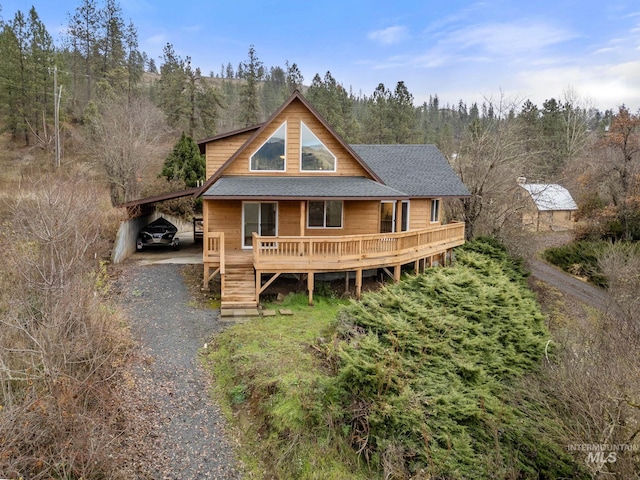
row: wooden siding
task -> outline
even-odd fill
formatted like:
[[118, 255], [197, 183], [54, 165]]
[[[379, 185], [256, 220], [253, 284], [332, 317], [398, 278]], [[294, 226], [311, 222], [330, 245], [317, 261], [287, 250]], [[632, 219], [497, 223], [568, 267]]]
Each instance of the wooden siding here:
[[414, 199], [410, 201], [409, 210], [409, 219], [410, 229], [420, 229], [430, 227], [430, 217], [431, 199]]
[[207, 178], [214, 174], [246, 141], [254, 132], [250, 131], [215, 141], [210, 142], [206, 144], [206, 174]]
[[[278, 116], [273, 121], [225, 170], [224, 175], [253, 175], [280, 176], [284, 174], [288, 176], [313, 176], [314, 172], [300, 170], [300, 122], [302, 121], [324, 144], [337, 158], [337, 172], [321, 172], [323, 176], [341, 175], [346, 176], [363, 176], [371, 178], [367, 172], [327, 129], [314, 117], [300, 101], [296, 100]], [[272, 172], [250, 171], [249, 158], [286, 120], [287, 124], [287, 140], [286, 147], [285, 172]], [[231, 151], [231, 145], [225, 153], [227, 159], [233, 155], [237, 149]], [[209, 168], [209, 160], [207, 166], [207, 176], [211, 175]], [[210, 148], [207, 144], [207, 153]], [[216, 163], [212, 160], [212, 166]]]
[[242, 201], [222, 200], [220, 201], [204, 201], [204, 211], [207, 216], [207, 227], [209, 233], [220, 232], [224, 232], [225, 247], [227, 251], [241, 250], [242, 222]]
[[[343, 201], [343, 228], [307, 228], [306, 207], [306, 201], [304, 201], [304, 211], [301, 210], [300, 201], [278, 201], [278, 235], [289, 236], [301, 236], [301, 213], [304, 215], [303, 220], [304, 229], [302, 235], [307, 236], [333, 236], [356, 235], [375, 233], [379, 232], [380, 201]], [[225, 232], [225, 246], [228, 251], [241, 249], [242, 221], [242, 200], [205, 200], [203, 210], [208, 222], [207, 226], [209, 232]]]

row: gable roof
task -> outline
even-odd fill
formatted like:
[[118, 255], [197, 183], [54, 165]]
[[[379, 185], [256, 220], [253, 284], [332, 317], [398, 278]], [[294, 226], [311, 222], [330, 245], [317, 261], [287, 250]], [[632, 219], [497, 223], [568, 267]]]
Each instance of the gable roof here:
[[[301, 94], [298, 90], [295, 90], [286, 102], [271, 115], [264, 123], [257, 127], [251, 127], [234, 132], [234, 134], [247, 132], [254, 128], [257, 128], [254, 132], [245, 142], [203, 185], [194, 196], [199, 196], [203, 194], [223, 175], [224, 171], [284, 110], [296, 100], [301, 102], [310, 112], [335, 138], [353, 157], [373, 179], [382, 183], [381, 179], [376, 174], [367, 164], [363, 162], [353, 150], [322, 117], [317, 111]], [[197, 143], [202, 152], [203, 147], [202, 145], [216, 139], [226, 137], [223, 135]]]
[[253, 130], [258, 130], [262, 124], [256, 125], [242, 128], [220, 134], [197, 141], [197, 144], [202, 155], [206, 154], [205, 150], [206, 144], [210, 142], [222, 139], [249, 132]]
[[386, 185], [403, 192], [411, 197], [463, 197], [471, 195], [468, 190], [438, 148], [434, 145], [416, 145], [394, 144], [392, 145], [352, 145], [353, 150], [376, 172]]
[[559, 210], [563, 211], [570, 210], [577, 210], [578, 208], [569, 191], [565, 188], [556, 184], [520, 184], [530, 195], [536, 206], [539, 211], [548, 211]]
[[404, 193], [387, 186], [364, 177], [332, 176], [297, 176], [293, 177], [257, 176], [221, 176], [204, 194], [204, 198], [253, 200], [262, 199], [349, 199], [394, 199], [406, 197]]

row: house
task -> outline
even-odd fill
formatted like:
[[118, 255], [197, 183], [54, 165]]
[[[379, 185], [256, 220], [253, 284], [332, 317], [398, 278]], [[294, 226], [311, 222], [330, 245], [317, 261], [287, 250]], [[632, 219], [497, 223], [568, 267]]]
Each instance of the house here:
[[360, 296], [363, 270], [383, 269], [398, 281], [401, 265], [412, 264], [416, 270], [443, 260], [451, 249], [464, 243], [464, 223], [441, 224], [441, 202], [442, 198], [468, 196], [468, 191], [434, 145], [348, 145], [326, 122], [303, 96], [297, 91], [263, 124], [215, 136], [199, 142], [200, 151], [206, 156], [207, 181], [195, 195], [203, 197], [203, 256], [205, 289], [213, 277], [220, 274], [222, 309], [255, 307], [259, 302], [260, 294], [282, 273], [306, 275], [310, 304], [312, 304], [315, 274], [329, 272], [345, 272], [355, 277], [355, 295]]
[[522, 214], [522, 223], [524, 227], [534, 231], [547, 230], [563, 230], [572, 229], [575, 221], [575, 213], [578, 209], [576, 203], [567, 189], [557, 184], [549, 184], [527, 183], [524, 178], [520, 178], [518, 182], [521, 188], [525, 190], [524, 201], [525, 199], [525, 207]]

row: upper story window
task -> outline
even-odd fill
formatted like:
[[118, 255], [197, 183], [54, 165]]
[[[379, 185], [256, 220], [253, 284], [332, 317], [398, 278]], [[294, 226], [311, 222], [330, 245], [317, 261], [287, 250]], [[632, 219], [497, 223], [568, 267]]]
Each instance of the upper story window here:
[[286, 145], [286, 121], [274, 132], [250, 158], [250, 171], [285, 171]]
[[336, 158], [318, 138], [302, 121], [301, 124], [301, 171], [323, 171], [336, 172]]

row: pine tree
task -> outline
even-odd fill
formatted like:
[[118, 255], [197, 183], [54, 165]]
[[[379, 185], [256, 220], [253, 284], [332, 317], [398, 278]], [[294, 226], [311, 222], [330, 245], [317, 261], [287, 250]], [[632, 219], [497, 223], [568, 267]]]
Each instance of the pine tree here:
[[[69, 17], [67, 32], [68, 41], [70, 45], [72, 62], [71, 66], [73, 77], [74, 107], [83, 110], [86, 104], [91, 100], [93, 83], [99, 63], [99, 59], [96, 54], [100, 37], [100, 13], [95, 0], [82, 0], [81, 4], [76, 10], [73, 16]], [[79, 95], [82, 85], [84, 89], [84, 96]]]
[[376, 88], [368, 102], [368, 114], [365, 118], [364, 141], [368, 143], [379, 144], [392, 143], [393, 134], [389, 123], [390, 113], [391, 93], [381, 82]]
[[167, 156], [161, 173], [168, 181], [176, 179], [182, 179], [187, 187], [196, 187], [199, 183], [205, 179], [205, 173], [206, 165], [204, 155], [201, 155], [198, 147], [194, 140], [183, 132], [181, 137], [175, 145], [171, 153]]
[[258, 60], [253, 44], [251, 45], [248, 54], [248, 60], [242, 63], [242, 77], [245, 82], [241, 88], [241, 96], [240, 101], [241, 109], [239, 121], [245, 126], [250, 126], [259, 123], [261, 117], [260, 106], [258, 95], [258, 82], [262, 80], [264, 76], [264, 68], [262, 62]]
[[300, 90], [303, 86], [304, 78], [298, 67], [296, 63], [290, 65], [287, 59], [285, 63], [287, 70], [286, 77], [286, 81], [289, 95], [296, 90]]
[[392, 130], [394, 143], [414, 143], [417, 139], [417, 121], [416, 110], [413, 104], [413, 96], [409, 91], [403, 81], [399, 81], [396, 86], [394, 93], [390, 98], [390, 105], [388, 122]]
[[168, 124], [173, 127], [178, 127], [187, 110], [185, 98], [183, 94], [187, 81], [187, 76], [185, 72], [185, 62], [176, 54], [172, 44], [167, 43], [163, 50], [163, 62], [160, 68], [161, 77], [159, 83], [160, 88], [159, 97], [159, 105], [167, 117]]

